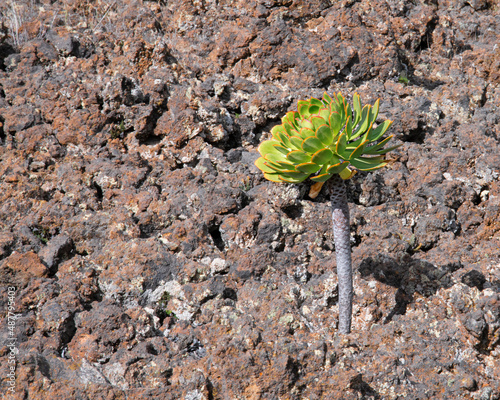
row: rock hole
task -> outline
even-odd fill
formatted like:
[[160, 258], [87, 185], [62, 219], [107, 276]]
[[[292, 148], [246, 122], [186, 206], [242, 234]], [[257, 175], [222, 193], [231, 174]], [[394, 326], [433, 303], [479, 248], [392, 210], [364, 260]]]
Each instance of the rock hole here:
[[214, 225], [213, 227], [209, 228], [209, 233], [212, 238], [214, 244], [220, 251], [224, 251], [225, 249], [225, 244], [222, 238], [222, 236], [218, 225]]
[[437, 22], [437, 18], [433, 18], [432, 20], [428, 22], [425, 33], [424, 34], [421, 38], [420, 44], [419, 45], [417, 49], [417, 51], [422, 51], [428, 49], [430, 49], [433, 43], [432, 36], [433, 32], [435, 29]]
[[461, 281], [465, 284], [470, 287], [475, 287], [481, 291], [484, 287], [484, 285], [487, 281], [484, 275], [479, 271], [475, 270], [471, 270], [462, 276]]
[[286, 214], [288, 218], [292, 219], [296, 219], [301, 217], [303, 213], [303, 209], [302, 205], [298, 204], [294, 205], [287, 206], [282, 208], [282, 211]]
[[61, 357], [65, 358], [66, 356], [65, 354], [67, 350], [69, 344], [72, 340], [75, 335], [77, 330], [74, 317], [74, 313], [66, 322], [63, 327], [61, 334], [61, 344], [58, 351]]
[[100, 187], [94, 180], [91, 185], [91, 187], [95, 192], [97, 200], [100, 202], [103, 200], [103, 192], [101, 187]]
[[[0, 116], [0, 146], [5, 144], [6, 142], [6, 135], [4, 129], [3, 130], [5, 119]], [[1, 91], [4, 92], [3, 91], [0, 87], [0, 91]], [[0, 97], [5, 97], [4, 95]], [[3, 93], [0, 93], [1, 96]]]

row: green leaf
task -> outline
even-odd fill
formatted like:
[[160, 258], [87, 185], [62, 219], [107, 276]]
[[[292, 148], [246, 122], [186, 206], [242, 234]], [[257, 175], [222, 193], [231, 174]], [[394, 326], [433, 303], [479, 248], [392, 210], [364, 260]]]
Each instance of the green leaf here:
[[299, 135], [302, 139], [306, 139], [308, 137], [313, 136], [315, 135], [315, 131], [309, 128], [302, 128], [300, 131]]
[[328, 146], [332, 144], [333, 140], [333, 134], [329, 126], [325, 124], [318, 127], [316, 133], [316, 137], [326, 146]]
[[310, 100], [310, 104], [318, 107], [318, 109], [324, 107], [324, 105], [322, 101], [318, 99], [314, 98], [311, 98]]
[[280, 172], [278, 171], [292, 170], [295, 168], [293, 164], [287, 161], [273, 161], [266, 159], [266, 165], [275, 170], [276, 171]]
[[358, 139], [354, 141], [348, 142], [347, 143], [346, 149], [351, 151], [351, 152], [356, 148], [364, 141], [363, 138], [358, 138]]
[[280, 141], [280, 137], [278, 135], [279, 132], [285, 133], [286, 135], [286, 131], [283, 125], [276, 125], [271, 129], [271, 133], [273, 137], [275, 140]]
[[283, 124], [286, 122], [293, 126], [295, 124], [295, 120], [297, 119], [299, 115], [298, 113], [294, 111], [290, 111], [282, 118], [282, 122]]
[[309, 178], [315, 182], [324, 182], [331, 178], [334, 175], [332, 174], [326, 173], [315, 176]]
[[314, 136], [305, 139], [302, 144], [302, 149], [305, 151], [309, 153], [314, 153], [324, 147], [320, 140]]
[[318, 113], [320, 108], [324, 105], [322, 103], [321, 106], [315, 104], [311, 104], [313, 105], [310, 105], [308, 110], [310, 115], [314, 115]]
[[299, 176], [292, 176], [294, 177], [284, 174], [280, 175], [279, 176], [280, 181], [290, 183], [300, 183], [307, 179], [308, 175], [306, 174], [302, 174]]
[[355, 93], [353, 97], [353, 103], [354, 115], [353, 126], [356, 126], [361, 118], [362, 109], [361, 108], [360, 96], [356, 93]]
[[264, 177], [268, 180], [275, 182], [282, 183], [282, 180], [280, 180], [279, 174], [273, 173], [264, 173]]
[[344, 113], [344, 110], [343, 105], [339, 104], [337, 101], [333, 101], [330, 105], [332, 112], [336, 112], [340, 114]]
[[284, 122], [283, 125], [285, 129], [287, 134], [290, 136], [294, 135], [293, 134], [292, 131], [294, 130], [294, 126], [288, 122]]
[[336, 153], [342, 157], [345, 158], [344, 155], [346, 148], [347, 144], [346, 137], [346, 132], [342, 132], [337, 141], [336, 149]]
[[309, 108], [309, 104], [308, 102], [303, 100], [299, 100], [298, 102], [298, 106], [297, 108], [301, 118], [309, 118], [310, 114]]
[[340, 177], [344, 180], [350, 179], [351, 178], [355, 175], [356, 171], [355, 170], [351, 170], [348, 166], [347, 168], [345, 168], [340, 172], [339, 173]]
[[329, 149], [324, 149], [326, 148], [319, 150], [315, 153], [313, 155], [311, 159], [312, 162], [321, 165], [327, 164], [332, 158], [333, 156], [333, 152]]
[[379, 112], [379, 109], [380, 99], [377, 99], [370, 111], [370, 120], [372, 123], [375, 122]]
[[266, 160], [262, 157], [261, 157], [257, 159], [254, 164], [255, 164], [257, 168], [258, 168], [265, 173], [273, 173], [276, 171], [267, 165]]
[[327, 108], [321, 108], [318, 113], [319, 116], [325, 120], [325, 123], [328, 123], [331, 111], [329, 107]]
[[361, 121], [356, 128], [353, 135], [350, 139], [353, 139], [363, 134], [368, 129], [370, 121], [369, 118], [370, 110], [371, 106], [370, 105], [366, 105], [363, 107]]
[[342, 108], [346, 108], [344, 106], [344, 98], [340, 92], [336, 94], [336, 100], [338, 105], [342, 106]]
[[376, 154], [376, 152], [382, 149], [393, 137], [393, 135], [391, 135], [384, 139], [380, 142], [371, 146], [367, 146], [365, 149], [364, 154]]
[[351, 119], [352, 121], [352, 110], [350, 104], [346, 103], [345, 104], [345, 113], [346, 117]]
[[332, 129], [334, 136], [338, 135], [342, 127], [342, 119], [341, 115], [337, 112], [332, 112], [329, 119], [330, 126]]
[[287, 158], [290, 162], [297, 164], [309, 162], [311, 161], [311, 156], [299, 150], [295, 150], [288, 153]]
[[317, 130], [319, 126], [324, 125], [325, 125], [327, 121], [325, 121], [322, 117], [316, 116], [312, 116], [311, 119], [312, 124], [313, 122], [314, 130]]
[[347, 141], [351, 140], [353, 124], [352, 126], [352, 117], [350, 116], [348, 116], [347, 119], [345, 133], [346, 131], [346, 139]]
[[384, 161], [384, 157], [377, 156], [379, 157], [366, 158], [368, 157], [359, 157], [355, 159], [349, 160], [349, 161], [353, 166], [359, 170], [368, 171], [368, 170], [372, 170], [384, 167], [388, 163]]
[[325, 92], [323, 95], [323, 101], [328, 104], [330, 104], [332, 102], [332, 98]]
[[314, 126], [311, 121], [307, 119], [304, 119], [299, 122], [300, 127], [303, 128], [314, 129]]
[[349, 159], [352, 159], [362, 155], [366, 146], [368, 143], [368, 141], [364, 141], [356, 147], [350, 155]]
[[301, 137], [297, 136], [291, 136], [290, 139], [290, 141], [294, 148], [299, 149], [301, 150], [302, 148], [303, 139]]
[[276, 150], [275, 149], [275, 153], [268, 153], [263, 155], [263, 159], [264, 158], [268, 161], [269, 161], [277, 163], [284, 161], [286, 161], [285, 156], [281, 153]]
[[[373, 154], [380, 155], [384, 155], [389, 152], [394, 150], [402, 146], [402, 144], [397, 144], [399, 145], [392, 146], [388, 148], [382, 149], [375, 152]], [[369, 153], [371, 154], [373, 153]]]
[[258, 148], [259, 153], [263, 156], [264, 156], [269, 153], [277, 153], [277, 151], [274, 145], [280, 145], [281, 143], [275, 140], [267, 140], [263, 142], [262, 142]]
[[330, 174], [337, 174], [339, 173], [346, 168], [349, 164], [349, 162], [347, 161], [343, 161], [339, 163], [334, 165], [329, 166], [326, 171]]
[[274, 145], [273, 145], [276, 150], [286, 156], [289, 152], [290, 151], [289, 149], [284, 147], [280, 144], [276, 144]]
[[363, 139], [363, 141], [368, 141], [368, 138], [372, 129], [373, 125], [373, 121], [372, 121], [369, 126], [368, 128], [362, 137]]
[[377, 140], [384, 135], [388, 128], [392, 125], [392, 121], [388, 120], [386, 120], [375, 128], [376, 129], [372, 129], [370, 134], [367, 139], [371, 142], [373, 142]]
[[288, 136], [285, 130], [282, 132], [283, 131], [279, 131], [276, 133], [276, 137], [277, 136], [284, 147], [290, 148], [292, 147], [291, 144], [289, 134]]
[[321, 169], [321, 165], [316, 164], [312, 162], [308, 162], [310, 163], [305, 163], [297, 165], [296, 169], [304, 173], [310, 174], [315, 173]]

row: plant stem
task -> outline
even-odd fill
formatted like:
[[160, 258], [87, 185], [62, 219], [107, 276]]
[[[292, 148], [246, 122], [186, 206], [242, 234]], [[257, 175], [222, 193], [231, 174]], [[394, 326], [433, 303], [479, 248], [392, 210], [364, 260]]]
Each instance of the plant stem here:
[[346, 189], [343, 179], [336, 173], [332, 178], [327, 181], [329, 190], [332, 210], [332, 216], [334, 239], [337, 265], [338, 287], [339, 321], [339, 332], [342, 334], [348, 334], [351, 330], [351, 324], [353, 293], [352, 268], [350, 237], [350, 232], [349, 209], [347, 201]]

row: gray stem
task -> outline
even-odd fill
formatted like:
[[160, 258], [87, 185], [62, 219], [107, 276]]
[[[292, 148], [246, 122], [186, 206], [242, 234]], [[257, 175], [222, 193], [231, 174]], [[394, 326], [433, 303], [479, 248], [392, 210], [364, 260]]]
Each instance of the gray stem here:
[[349, 209], [347, 201], [346, 188], [344, 182], [340, 176], [336, 174], [327, 181], [329, 190], [332, 210], [333, 231], [337, 264], [339, 308], [339, 332], [343, 335], [351, 332], [351, 323], [353, 292], [352, 267], [350, 237], [350, 232]]

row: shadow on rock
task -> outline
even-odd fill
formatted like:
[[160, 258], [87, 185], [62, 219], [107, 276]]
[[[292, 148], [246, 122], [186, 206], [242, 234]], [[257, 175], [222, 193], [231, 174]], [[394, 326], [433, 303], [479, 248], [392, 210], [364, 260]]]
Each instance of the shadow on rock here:
[[368, 257], [362, 261], [359, 267], [359, 271], [363, 279], [371, 276], [380, 282], [397, 288], [395, 299], [396, 303], [394, 307], [384, 320], [384, 324], [390, 322], [395, 315], [405, 315], [408, 306], [413, 300], [415, 292], [426, 297], [432, 296], [441, 288], [450, 288], [454, 283], [450, 274], [463, 266], [456, 263], [451, 263], [440, 267], [421, 259], [417, 259], [407, 255], [397, 259], [384, 255], [380, 254], [374, 257]]

